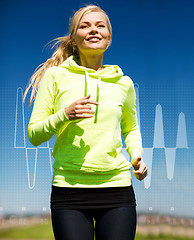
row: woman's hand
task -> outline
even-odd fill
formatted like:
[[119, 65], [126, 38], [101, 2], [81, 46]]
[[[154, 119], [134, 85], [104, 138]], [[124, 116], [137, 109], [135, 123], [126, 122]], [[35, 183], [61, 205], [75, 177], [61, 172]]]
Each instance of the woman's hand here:
[[98, 103], [97, 102], [90, 99], [91, 95], [89, 93], [89, 95], [72, 103], [72, 104], [65, 108], [65, 110], [64, 110], [66, 115], [69, 119], [70, 120], [74, 120], [82, 118], [90, 118], [94, 116], [94, 111], [91, 110], [91, 106], [86, 104], [91, 104], [98, 105]]
[[133, 159], [134, 165], [132, 162], [134, 169], [133, 171], [132, 171], [136, 178], [141, 181], [142, 180], [147, 176], [147, 174], [148, 170], [146, 165], [143, 161], [141, 156], [140, 156], [134, 161]]

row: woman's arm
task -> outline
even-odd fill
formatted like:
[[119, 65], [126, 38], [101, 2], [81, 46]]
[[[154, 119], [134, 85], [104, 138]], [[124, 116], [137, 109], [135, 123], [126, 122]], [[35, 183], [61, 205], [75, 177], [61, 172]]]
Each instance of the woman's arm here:
[[55, 75], [52, 67], [51, 69], [48, 69], [43, 78], [35, 99], [34, 105], [30, 120], [28, 127], [28, 137], [31, 143], [35, 146], [37, 146], [48, 140], [52, 138], [52, 137], [64, 124], [68, 124], [70, 121], [66, 116], [64, 110], [64, 109], [59, 110], [58, 112], [54, 113], [54, 103], [57, 92], [56, 89]]
[[129, 154], [131, 158], [131, 162], [134, 168], [133, 172], [137, 179], [142, 180], [147, 174], [147, 168], [141, 156], [142, 156], [143, 151], [142, 146], [142, 140], [139, 126], [137, 121], [136, 108], [136, 98], [134, 86], [132, 81], [129, 78], [130, 84], [129, 82], [129, 87], [125, 102], [122, 109], [121, 126], [122, 130], [122, 134], [126, 144], [126, 149]]

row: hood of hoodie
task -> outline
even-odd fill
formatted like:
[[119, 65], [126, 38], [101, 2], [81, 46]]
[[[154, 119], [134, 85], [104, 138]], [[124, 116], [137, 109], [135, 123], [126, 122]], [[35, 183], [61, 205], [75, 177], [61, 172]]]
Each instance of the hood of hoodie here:
[[[90, 78], [95, 78], [97, 79], [96, 92], [96, 102], [98, 102], [99, 104], [100, 95], [101, 81], [112, 82], [117, 82], [123, 75], [123, 73], [120, 67], [116, 65], [103, 65], [103, 69], [97, 71], [93, 69], [87, 68], [79, 65], [78, 62], [74, 56], [71, 56], [65, 60], [60, 66], [61, 67], [65, 68], [70, 72], [84, 75], [85, 77], [84, 97], [86, 97], [88, 94], [88, 83]], [[95, 110], [94, 123], [97, 123], [98, 111], [98, 105], [96, 105]]]
[[116, 81], [122, 77], [123, 75], [123, 73], [120, 67], [116, 65], [103, 65], [103, 69], [97, 71], [93, 69], [87, 68], [79, 65], [77, 59], [73, 56], [71, 56], [65, 60], [60, 66], [65, 68], [69, 70], [70, 71], [86, 75], [86, 70], [90, 77], [99, 79], [99, 75], [101, 77], [101, 81]]

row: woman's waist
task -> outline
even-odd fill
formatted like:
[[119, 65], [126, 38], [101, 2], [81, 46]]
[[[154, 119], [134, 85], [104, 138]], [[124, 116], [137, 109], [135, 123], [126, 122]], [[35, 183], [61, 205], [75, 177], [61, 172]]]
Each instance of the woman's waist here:
[[110, 152], [96, 151], [94, 148], [93, 150], [87, 151], [63, 151], [56, 151], [55, 155], [54, 156], [55, 160], [54, 165], [53, 164], [54, 169], [58, 169], [62, 170], [66, 169], [73, 170], [79, 170], [89, 172], [108, 172], [120, 170], [129, 169], [131, 168], [131, 164], [130, 162], [126, 160], [125, 156], [121, 153], [121, 149], [118, 150], [120, 151], [108, 151]]
[[107, 187], [126, 186], [130, 186], [131, 184], [131, 174], [129, 168], [124, 169], [120, 170], [104, 171], [91, 171], [80, 169], [81, 170], [69, 169], [70, 168], [64, 169], [60, 169], [54, 168], [53, 177], [53, 185], [60, 187], [64, 187], [93, 188]]

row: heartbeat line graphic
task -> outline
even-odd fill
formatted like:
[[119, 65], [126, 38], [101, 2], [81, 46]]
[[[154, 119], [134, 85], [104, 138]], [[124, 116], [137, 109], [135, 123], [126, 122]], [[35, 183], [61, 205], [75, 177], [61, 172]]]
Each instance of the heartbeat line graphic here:
[[[16, 103], [15, 127], [14, 146], [14, 148], [19, 149], [24, 149], [25, 151], [26, 165], [28, 181], [28, 185], [29, 189], [33, 189], [35, 187], [36, 173], [37, 165], [37, 161], [38, 149], [46, 149], [49, 153], [49, 157], [51, 173], [52, 175], [52, 162], [51, 157], [52, 147], [49, 146], [49, 142], [47, 140], [46, 145], [47, 146], [35, 147], [30, 147], [30, 148], [26, 146], [26, 141], [25, 122], [24, 106], [23, 99], [23, 90], [20, 86], [17, 90]], [[30, 165], [33, 165], [28, 163], [32, 162], [32, 164], [34, 160], [34, 166], [33, 169], [30, 169]], [[30, 176], [30, 172], [33, 172], [33, 177]], [[18, 121], [18, 115], [20, 116]]]
[[[144, 181], [144, 186], [147, 190], [150, 186], [151, 182], [152, 169], [153, 151], [155, 149], [164, 149], [165, 153], [166, 164], [167, 176], [169, 180], [172, 180], [174, 176], [174, 170], [176, 154], [176, 150], [180, 148], [188, 149], [187, 137], [186, 130], [185, 115], [181, 112], [178, 117], [178, 125], [176, 142], [176, 146], [173, 148], [169, 148], [165, 147], [164, 140], [163, 118], [162, 113], [162, 105], [158, 104], [155, 111], [155, 123], [153, 141], [153, 147], [149, 148], [144, 148], [143, 158], [149, 170], [149, 174]], [[20, 86], [17, 90], [16, 103], [15, 127], [14, 142], [14, 149], [24, 149], [25, 153], [26, 167], [27, 172], [28, 184], [29, 189], [33, 189], [35, 187], [36, 175], [38, 152], [39, 149], [44, 149], [49, 152], [50, 169], [52, 175], [52, 156], [51, 158], [52, 147], [50, 147], [49, 141], [39, 147], [27, 147], [26, 144], [25, 118], [24, 110], [23, 95], [23, 90]], [[140, 113], [139, 90], [139, 85], [135, 84], [136, 97], [136, 101], [137, 117], [139, 125], [141, 128]], [[123, 149], [123, 152], [126, 152], [126, 149]]]
[[[153, 150], [157, 148], [166, 150], [165, 151], [165, 152], [167, 176], [169, 180], [172, 180], [174, 176], [174, 170], [176, 153], [176, 149], [181, 148], [189, 149], [188, 148], [186, 129], [185, 116], [182, 112], [179, 114], [178, 121], [177, 139], [176, 143], [176, 147], [172, 148], [169, 148], [165, 147], [164, 140], [163, 118], [162, 113], [162, 107], [159, 103], [156, 107], [155, 116], [154, 138], [153, 143], [153, 147], [151, 148], [143, 148], [144, 153], [143, 154], [144, 161], [146, 164], [148, 168], [149, 173], [147, 177], [145, 178], [144, 183], [145, 188], [149, 188], [150, 186], [151, 180], [152, 166], [153, 154]], [[139, 87], [136, 83], [135, 87], [136, 95], [136, 101], [137, 117], [139, 125], [140, 127], [141, 125], [140, 118], [140, 114], [139, 93]]]

